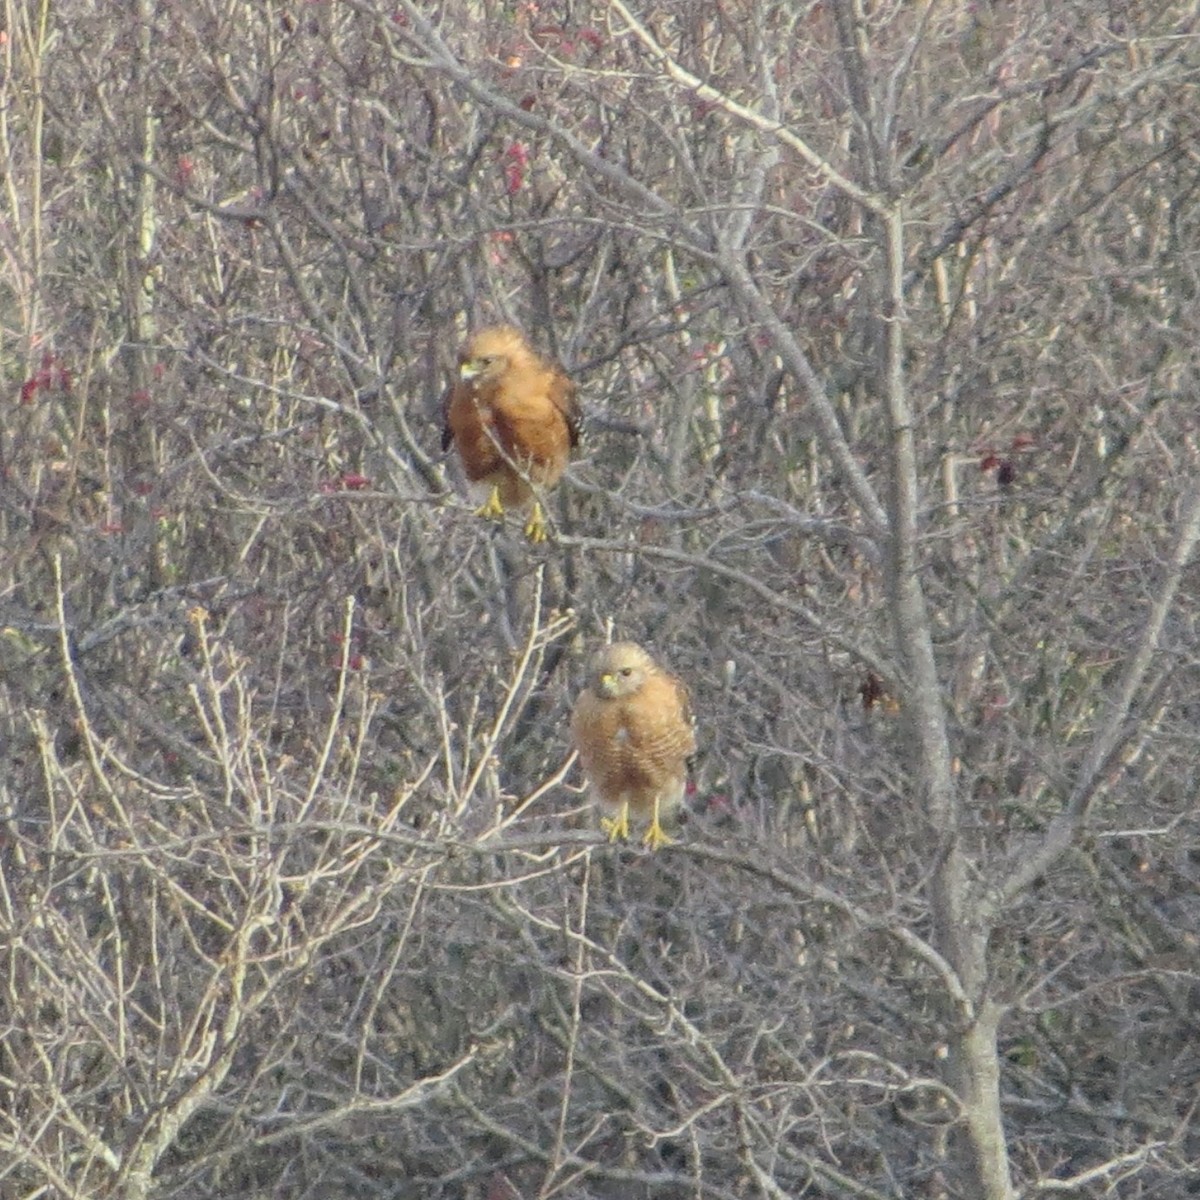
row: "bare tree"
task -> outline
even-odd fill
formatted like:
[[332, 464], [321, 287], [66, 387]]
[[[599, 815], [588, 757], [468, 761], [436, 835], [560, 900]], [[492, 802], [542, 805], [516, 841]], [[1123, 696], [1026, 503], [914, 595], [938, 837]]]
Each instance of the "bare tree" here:
[[[2, 47], [4, 373], [10, 398], [1, 451], [0, 918], [6, 1022], [0, 1045], [0, 1179], [13, 1196], [891, 1196], [1178, 1195], [1195, 1184], [1195, 636], [1198, 59], [1194, 5], [786, 3], [324, 3], [109, 5], [8, 0]], [[550, 508], [556, 536], [541, 549], [475, 519], [439, 449], [439, 400], [465, 330], [495, 318], [523, 324], [583, 385], [589, 438]], [[587, 814], [562, 729], [587, 651], [610, 630], [655, 645], [693, 688], [702, 726], [691, 817], [675, 845], [653, 856], [604, 844]]]

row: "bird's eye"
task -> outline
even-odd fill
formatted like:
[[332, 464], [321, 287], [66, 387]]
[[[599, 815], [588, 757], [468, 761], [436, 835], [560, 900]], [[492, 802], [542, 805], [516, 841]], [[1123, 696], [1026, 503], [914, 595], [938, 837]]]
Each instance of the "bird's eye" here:
[[624, 677], [629, 677], [633, 672], [632, 667], [625, 667], [621, 668], [619, 673]]

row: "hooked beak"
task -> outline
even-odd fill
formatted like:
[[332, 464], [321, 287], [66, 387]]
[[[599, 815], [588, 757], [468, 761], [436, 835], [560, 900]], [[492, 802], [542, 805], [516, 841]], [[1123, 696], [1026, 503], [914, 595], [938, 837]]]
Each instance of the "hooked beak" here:
[[473, 379], [482, 373], [482, 365], [476, 360], [469, 360], [463, 362], [460, 367], [459, 373], [462, 380], [467, 381]]

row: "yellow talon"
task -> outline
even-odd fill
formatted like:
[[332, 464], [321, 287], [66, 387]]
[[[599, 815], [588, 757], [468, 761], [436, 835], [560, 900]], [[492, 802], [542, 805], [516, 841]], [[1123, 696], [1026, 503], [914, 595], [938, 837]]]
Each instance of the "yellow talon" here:
[[535, 500], [532, 505], [530, 515], [524, 529], [525, 535], [530, 542], [539, 543], [547, 540], [548, 531], [543, 512], [539, 502]]
[[623, 803], [619, 812], [614, 818], [601, 818], [601, 828], [609, 835], [609, 842], [628, 839], [630, 832], [628, 818], [628, 803]]
[[475, 515], [488, 520], [502, 520], [504, 515], [504, 509], [500, 499], [498, 486], [493, 486], [487, 500], [481, 507], [477, 509]]
[[672, 839], [666, 834], [660, 823], [658, 802], [656, 798], [655, 802], [652, 820], [643, 838], [643, 843], [652, 851], [658, 850], [663, 846], [671, 843]]

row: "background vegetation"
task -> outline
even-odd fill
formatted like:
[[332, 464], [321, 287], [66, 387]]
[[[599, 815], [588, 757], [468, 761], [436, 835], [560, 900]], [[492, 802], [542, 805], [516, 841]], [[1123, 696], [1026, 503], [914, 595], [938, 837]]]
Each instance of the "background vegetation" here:
[[[1200, 1194], [1196, 689], [1200, 51], [1195, 4], [933, 0], [585, 1], [5, 0], [2, 45], [0, 593], [0, 1193], [7, 1197], [480, 1197], [1172, 1197]], [[542, 548], [476, 520], [439, 448], [439, 400], [466, 329], [497, 318], [519, 322], [579, 380], [589, 420], [587, 445], [551, 506], [557, 535]], [[568, 757], [564, 722], [587, 654], [609, 629], [654, 647], [693, 687], [701, 732], [691, 818], [679, 844], [654, 856], [601, 843]]]

